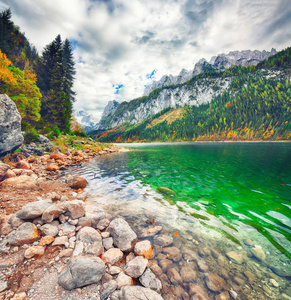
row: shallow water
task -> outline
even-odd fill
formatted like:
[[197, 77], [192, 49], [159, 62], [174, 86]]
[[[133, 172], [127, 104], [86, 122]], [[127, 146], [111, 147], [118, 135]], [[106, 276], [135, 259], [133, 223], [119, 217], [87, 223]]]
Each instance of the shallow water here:
[[[290, 277], [291, 273], [290, 255], [291, 245], [291, 143], [184, 143], [180, 144], [166, 144], [130, 145], [138, 150], [129, 152], [100, 157], [70, 169], [69, 173], [80, 174], [89, 180], [89, 185], [85, 190], [92, 196], [88, 198], [104, 209], [112, 216], [123, 215], [138, 234], [148, 225], [145, 221], [149, 219], [162, 226], [165, 233], [173, 237], [175, 246], [185, 253], [189, 250], [194, 251], [198, 256], [198, 260], [188, 260], [184, 257], [180, 262], [174, 262], [174, 266], [179, 270], [185, 265], [192, 267], [198, 274], [195, 283], [205, 286], [205, 274], [209, 272], [215, 273], [224, 278], [229, 288], [237, 292], [241, 299], [288, 299], [291, 295]], [[242, 264], [233, 263], [225, 255], [231, 251], [241, 253], [245, 258]], [[267, 258], [263, 262], [256, 259], [251, 252], [255, 245], [262, 248]], [[157, 193], [159, 187], [170, 188], [174, 193]], [[177, 288], [169, 288], [164, 295], [172, 293], [177, 297]], [[251, 281], [243, 272], [250, 271], [256, 277]], [[208, 271], [201, 271], [200, 263], [206, 263]], [[208, 290], [210, 300], [219, 293]], [[271, 281], [275, 277], [280, 287], [274, 287]], [[189, 283], [181, 285], [185, 291], [189, 293]], [[217, 260], [217, 253], [223, 257]], [[157, 246], [156, 260], [159, 251]]]

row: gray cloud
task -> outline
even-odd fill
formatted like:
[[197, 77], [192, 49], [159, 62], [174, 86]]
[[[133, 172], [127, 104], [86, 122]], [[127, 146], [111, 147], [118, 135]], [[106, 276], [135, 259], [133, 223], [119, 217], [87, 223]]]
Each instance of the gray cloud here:
[[[114, 99], [118, 101], [128, 100], [141, 96], [145, 85], [149, 84], [154, 79], [146, 76], [156, 69], [155, 80], [166, 74], [178, 75], [182, 68], [192, 69], [195, 63], [202, 57], [209, 59], [214, 55], [225, 52], [247, 49], [269, 50], [272, 46], [278, 50], [290, 46], [291, 8], [290, 0], [217, 0], [213, 1], [195, 0], [137, 0], [133, 1], [123, 0], [54, 0], [47, 1], [39, 0], [0, 0], [0, 9], [11, 7], [14, 21], [37, 48], [39, 52], [59, 34], [74, 41], [76, 46], [74, 53], [77, 74], [74, 88], [77, 93], [75, 108], [83, 108], [95, 113], [95, 116], [100, 116], [107, 102]], [[115, 94], [115, 85], [124, 85], [119, 94]]]

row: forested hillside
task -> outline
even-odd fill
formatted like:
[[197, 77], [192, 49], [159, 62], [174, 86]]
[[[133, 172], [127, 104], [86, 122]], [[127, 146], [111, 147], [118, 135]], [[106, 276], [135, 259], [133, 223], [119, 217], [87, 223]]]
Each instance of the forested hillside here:
[[58, 135], [60, 131], [66, 132], [70, 132], [70, 125], [72, 109], [74, 98], [73, 84], [75, 72], [72, 49], [68, 39], [62, 40], [60, 34], [48, 45], [44, 49], [41, 55], [38, 54], [34, 46], [30, 44], [27, 38], [13, 22], [10, 9], [0, 12], [0, 94], [5, 93], [15, 102], [22, 118], [22, 129], [27, 132], [35, 134], [38, 131], [52, 135]]
[[[230, 78], [231, 82], [228, 89], [217, 96], [209, 103], [196, 106], [186, 106], [174, 109], [165, 109], [145, 121], [135, 125], [126, 123], [102, 134], [99, 138], [100, 141], [114, 141], [119, 142], [126, 141], [164, 141], [195, 140], [263, 140], [291, 139], [291, 85], [290, 81], [291, 59], [291, 48], [287, 48], [257, 65], [249, 67], [236, 66], [221, 72], [210, 70], [196, 76], [185, 83], [191, 88], [200, 78]], [[169, 122], [165, 114], [177, 115], [176, 119]], [[182, 109], [183, 113], [175, 114], [175, 111]], [[160, 93], [161, 89], [151, 92], [156, 94]], [[138, 101], [134, 100], [133, 105]], [[175, 88], [180, 86], [170, 87]]]

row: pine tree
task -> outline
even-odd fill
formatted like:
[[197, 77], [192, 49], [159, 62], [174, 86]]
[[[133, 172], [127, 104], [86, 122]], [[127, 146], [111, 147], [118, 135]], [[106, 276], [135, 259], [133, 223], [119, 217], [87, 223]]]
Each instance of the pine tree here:
[[60, 35], [58, 35], [53, 42], [46, 46], [39, 61], [37, 66], [38, 84], [44, 96], [42, 103], [41, 115], [44, 121], [59, 127], [62, 131], [67, 132], [69, 131], [73, 103], [75, 94], [72, 89], [75, 71], [72, 50], [69, 42], [67, 39], [63, 44]]
[[11, 20], [11, 11], [12, 10], [8, 9], [0, 13], [0, 48], [2, 52], [2, 53], [6, 54], [8, 58], [10, 58], [12, 53], [13, 47], [12, 48], [13, 40], [13, 34], [14, 24]]

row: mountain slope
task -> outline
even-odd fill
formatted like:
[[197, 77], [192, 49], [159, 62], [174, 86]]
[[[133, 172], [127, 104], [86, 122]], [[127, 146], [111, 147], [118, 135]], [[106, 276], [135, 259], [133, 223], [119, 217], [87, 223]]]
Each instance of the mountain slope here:
[[[108, 120], [108, 124], [113, 124], [118, 127], [102, 134], [100, 140], [104, 141], [161, 140], [165, 141], [172, 140], [194, 140], [247, 139], [290, 139], [291, 110], [290, 106], [291, 91], [290, 78], [291, 60], [290, 47], [262, 62], [256, 67], [244, 67], [238, 66], [230, 68], [222, 72], [217, 72], [212, 70], [200, 74], [183, 84], [156, 90], [148, 96], [133, 100], [128, 103], [121, 103], [113, 116]], [[183, 114], [170, 124], [165, 120], [154, 124], [153, 121], [169, 111], [177, 109], [176, 105], [183, 108]], [[155, 111], [151, 115], [149, 111]], [[139, 117], [142, 121], [138, 122]]]

